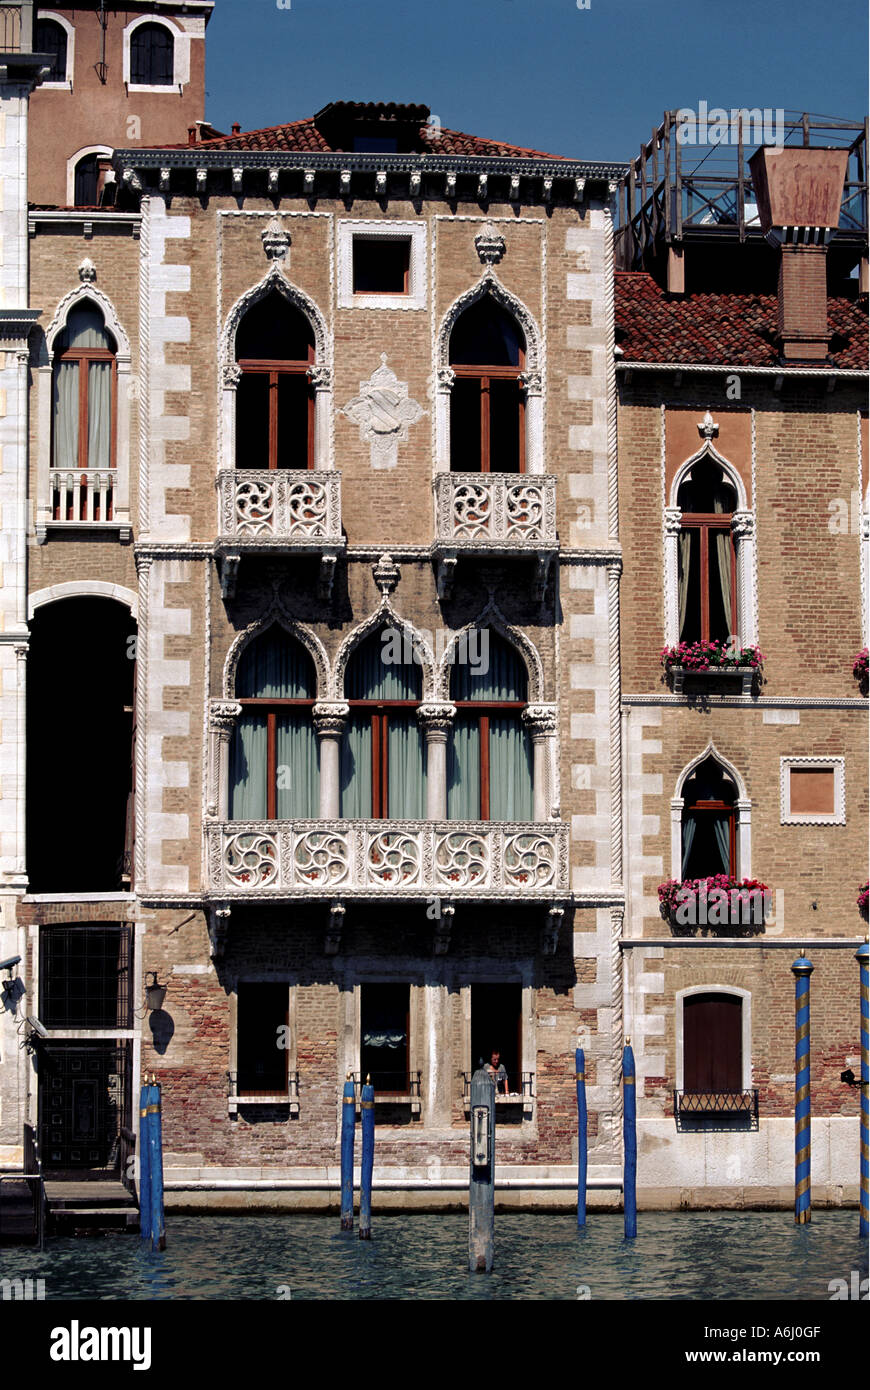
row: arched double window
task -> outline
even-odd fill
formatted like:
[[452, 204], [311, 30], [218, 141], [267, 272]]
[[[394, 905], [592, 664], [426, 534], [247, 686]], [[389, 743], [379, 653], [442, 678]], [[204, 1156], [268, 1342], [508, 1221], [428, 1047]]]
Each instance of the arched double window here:
[[368, 637], [353, 653], [347, 667], [344, 695], [351, 709], [341, 748], [341, 816], [362, 818], [423, 819], [426, 813], [426, 746], [416, 715], [421, 700], [422, 674], [420, 664], [392, 661], [393, 642], [383, 640], [387, 630], [381, 630]]
[[515, 473], [525, 472], [525, 393], [521, 375], [525, 365], [526, 342], [521, 328], [511, 314], [487, 294], [469, 307], [458, 318], [450, 335], [449, 360], [455, 378], [451, 393], [450, 470]]
[[733, 780], [717, 760], [710, 755], [697, 767], [685, 783], [683, 789], [681, 878], [686, 879], [704, 878], [719, 874], [736, 875], [738, 871], [737, 857], [736, 806], [738, 790]]
[[241, 373], [236, 396], [236, 467], [254, 469], [310, 469], [314, 467], [314, 392], [308, 372], [315, 359], [315, 342], [312, 327], [306, 316], [274, 289], [252, 306], [243, 317], [236, 333], [236, 360]]
[[520, 718], [527, 701], [527, 672], [518, 652], [495, 632], [488, 629], [479, 633], [479, 662], [457, 661], [451, 675], [451, 698], [458, 711], [448, 744], [447, 777], [448, 818], [466, 820], [520, 821], [533, 819], [532, 742]]
[[678, 549], [679, 641], [727, 640], [729, 635], [738, 633], [737, 579], [736, 551], [732, 531], [733, 514], [738, 506], [737, 493], [722, 466], [707, 455], [693, 464], [678, 490], [677, 503], [682, 512]]
[[174, 82], [174, 37], [165, 25], [149, 22], [138, 26], [130, 35], [130, 84], [137, 86], [171, 86]]
[[[70, 312], [65, 327], [54, 343], [52, 447], [52, 511], [55, 521], [84, 519], [78, 494], [82, 489], [94, 499], [88, 520], [112, 521], [113, 480], [108, 471], [115, 468], [115, 426], [117, 383], [116, 344], [97, 305], [85, 300]], [[102, 484], [95, 483], [94, 472], [107, 471]]]
[[316, 817], [319, 809], [318, 752], [312, 717], [317, 682], [311, 657], [299, 642], [275, 625], [247, 645], [240, 660], [236, 677], [236, 699], [243, 709], [234, 729], [230, 753], [229, 788], [229, 815], [232, 820], [292, 819]]

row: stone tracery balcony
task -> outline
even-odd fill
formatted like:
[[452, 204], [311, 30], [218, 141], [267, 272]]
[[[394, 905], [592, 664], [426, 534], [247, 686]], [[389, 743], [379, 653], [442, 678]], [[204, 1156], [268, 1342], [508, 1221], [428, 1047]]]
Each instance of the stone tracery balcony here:
[[568, 826], [562, 822], [489, 822], [361, 820], [213, 822], [206, 828], [209, 896], [233, 901], [297, 898], [418, 898], [553, 899], [568, 893]]
[[330, 590], [337, 557], [345, 546], [341, 521], [340, 472], [284, 469], [221, 469], [216, 478], [219, 501], [219, 531], [215, 551], [221, 563], [222, 589], [227, 596], [231, 596], [241, 555], [251, 553], [314, 554], [321, 558], [320, 588], [326, 595]]
[[554, 475], [532, 474], [465, 472], [441, 472], [433, 480], [435, 503], [435, 556], [437, 565], [439, 596], [449, 596], [458, 559], [461, 554], [506, 557], [513, 555], [531, 555], [536, 561], [535, 589], [540, 599], [547, 584], [551, 563], [559, 548], [556, 527], [556, 480]]

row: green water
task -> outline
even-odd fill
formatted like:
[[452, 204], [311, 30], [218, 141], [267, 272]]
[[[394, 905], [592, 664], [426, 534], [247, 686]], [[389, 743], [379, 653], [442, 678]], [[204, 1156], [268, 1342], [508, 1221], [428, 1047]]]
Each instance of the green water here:
[[51, 1240], [43, 1253], [22, 1248], [0, 1249], [0, 1278], [43, 1278], [46, 1300], [340, 1300], [344, 1299], [471, 1300], [831, 1300], [830, 1281], [867, 1275], [867, 1244], [858, 1237], [858, 1211], [816, 1212], [810, 1225], [795, 1226], [791, 1212], [761, 1213], [738, 1212], [640, 1213], [637, 1240], [625, 1242], [621, 1215], [591, 1215], [586, 1230], [579, 1233], [572, 1215], [507, 1214], [496, 1217], [495, 1268], [490, 1276], [469, 1274], [466, 1268], [468, 1227], [466, 1215], [378, 1215], [375, 1210], [371, 1244], [340, 1232], [338, 1217], [304, 1215], [167, 1217], [167, 1250], [154, 1254], [135, 1236]]

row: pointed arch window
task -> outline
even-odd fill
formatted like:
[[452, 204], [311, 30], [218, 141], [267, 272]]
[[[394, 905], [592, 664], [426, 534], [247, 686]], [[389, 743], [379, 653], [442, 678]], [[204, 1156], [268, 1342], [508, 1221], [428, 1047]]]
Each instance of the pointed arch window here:
[[314, 664], [302, 645], [282, 629], [274, 626], [250, 643], [241, 656], [236, 678], [236, 698], [242, 709], [231, 742], [229, 772], [229, 815], [231, 820], [279, 820], [316, 817], [319, 809], [318, 753], [312, 715], [316, 691]]
[[[79, 519], [79, 492], [86, 494], [95, 470], [115, 470], [115, 425], [117, 390], [116, 344], [97, 305], [86, 301], [70, 312], [64, 330], [55, 341], [53, 372], [52, 466], [54, 470], [52, 492], [52, 513], [54, 520], [65, 521]], [[106, 487], [98, 488], [93, 505], [96, 513], [86, 519], [107, 521], [113, 519], [113, 479], [107, 472]]]
[[448, 744], [447, 773], [448, 818], [464, 820], [521, 821], [533, 819], [532, 742], [520, 719], [527, 702], [527, 671], [517, 651], [493, 630], [483, 630], [476, 650], [483, 656], [479, 663], [456, 662], [451, 675], [451, 701], [456, 705], [457, 714]]
[[347, 667], [344, 695], [351, 709], [341, 748], [341, 816], [361, 818], [421, 819], [426, 815], [426, 744], [417, 719], [422, 689], [421, 665], [390, 659], [404, 645], [393, 631], [383, 629], [367, 638], [353, 653]]
[[679, 640], [687, 642], [725, 640], [738, 633], [737, 558], [732, 529], [733, 515], [738, 505], [737, 492], [723, 467], [707, 455], [693, 464], [678, 490], [677, 503], [682, 515], [678, 546]]
[[525, 366], [526, 342], [521, 328], [511, 314], [487, 294], [465, 310], [457, 320], [450, 335], [449, 360], [455, 378], [451, 394], [450, 433], [450, 466], [452, 471], [516, 473], [525, 472], [525, 392], [522, 374]]
[[736, 876], [738, 871], [736, 802], [738, 790], [733, 780], [717, 760], [710, 756], [696, 768], [683, 786], [681, 879], [704, 878], [719, 874]]
[[236, 334], [236, 360], [241, 372], [236, 395], [236, 467], [254, 469], [312, 469], [314, 465], [314, 394], [309, 371], [315, 360], [314, 332], [308, 318], [274, 289], [245, 312]]

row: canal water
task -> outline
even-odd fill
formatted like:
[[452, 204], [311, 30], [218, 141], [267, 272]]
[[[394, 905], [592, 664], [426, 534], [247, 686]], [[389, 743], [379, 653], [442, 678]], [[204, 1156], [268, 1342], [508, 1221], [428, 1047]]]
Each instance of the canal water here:
[[867, 1244], [858, 1237], [858, 1211], [816, 1212], [810, 1225], [795, 1226], [792, 1212], [712, 1212], [640, 1213], [637, 1240], [625, 1242], [621, 1214], [591, 1215], [586, 1230], [579, 1233], [571, 1214], [506, 1214], [496, 1217], [495, 1266], [490, 1277], [467, 1273], [467, 1215], [378, 1215], [375, 1210], [371, 1244], [339, 1231], [338, 1215], [168, 1216], [166, 1251], [154, 1254], [135, 1236], [51, 1240], [43, 1253], [22, 1248], [0, 1249], [0, 1278], [43, 1279], [45, 1300], [585, 1300], [830, 1300], [838, 1287], [855, 1287], [867, 1274]]

